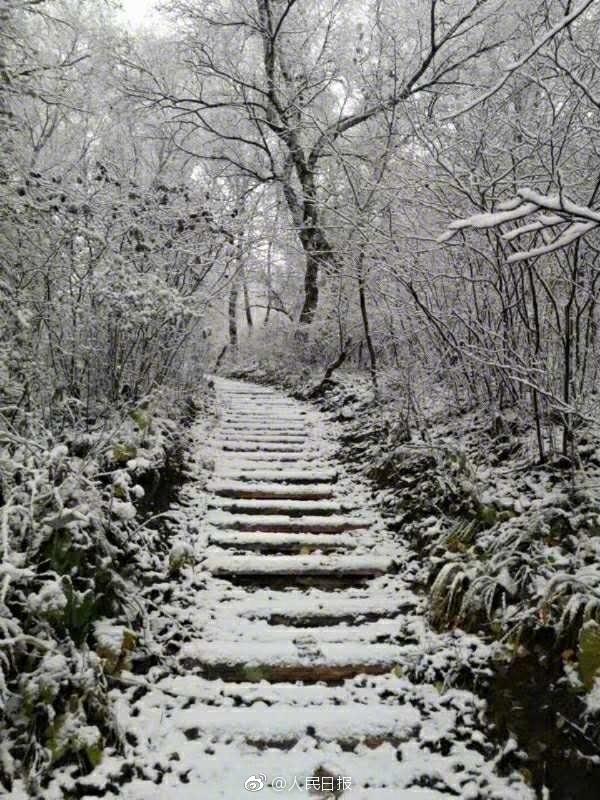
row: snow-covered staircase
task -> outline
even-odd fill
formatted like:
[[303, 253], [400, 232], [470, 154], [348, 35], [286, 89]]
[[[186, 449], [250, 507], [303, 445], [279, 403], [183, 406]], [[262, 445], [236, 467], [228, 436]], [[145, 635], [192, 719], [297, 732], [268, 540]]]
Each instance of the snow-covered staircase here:
[[[215, 473], [207, 518], [209, 548], [206, 565], [213, 576], [248, 586], [249, 597], [256, 588], [273, 587], [272, 603], [284, 608], [292, 587], [304, 589], [305, 617], [313, 615], [312, 588], [338, 595], [351, 587], [365, 586], [364, 601], [368, 602], [368, 581], [395, 570], [393, 559], [374, 553], [368, 514], [359, 514], [355, 503], [336, 490], [337, 472], [321, 463], [320, 442], [307, 422], [306, 411], [297, 401], [282, 397], [270, 389], [222, 381], [218, 382], [223, 419], [215, 435]], [[230, 607], [229, 617], [213, 628], [215, 641], [196, 643], [191, 661], [202, 673], [247, 679], [249, 675], [274, 681], [332, 682], [361, 674], [389, 672], [398, 662], [399, 652], [396, 645], [377, 643], [377, 638], [388, 634], [362, 630], [360, 624], [346, 637], [347, 624], [338, 625], [334, 609], [330, 612], [327, 626], [317, 626], [310, 630], [295, 627], [293, 615], [285, 627], [270, 620], [244, 624], [235, 640], [230, 642], [222, 631], [240, 631], [240, 619]], [[230, 456], [235, 455], [236, 478], [231, 478]], [[255, 455], [268, 469], [255, 469]], [[309, 467], [306, 462], [319, 456], [319, 463]], [[342, 617], [347, 620], [347, 609], [342, 609]], [[281, 462], [282, 451], [288, 460]]]
[[519, 780], [499, 777], [475, 722], [477, 699], [465, 692], [440, 693], [433, 685], [414, 683], [404, 676], [407, 666], [417, 663], [429, 641], [439, 642], [424, 623], [420, 601], [404, 580], [406, 552], [393, 540], [371, 504], [364, 488], [350, 482], [334, 463], [319, 413], [268, 388], [216, 379], [220, 422], [210, 441], [199, 441], [200, 461], [212, 464], [207, 500], [201, 491], [184, 507], [196, 547], [197, 564], [187, 572], [175, 601], [161, 609], [165, 619], [171, 614], [189, 634], [173, 641], [174, 672], [160, 676], [147, 694], [133, 688], [121, 701], [121, 720], [131, 742], [155, 766], [123, 786], [120, 795], [128, 800], [223, 798], [241, 800], [246, 797], [339, 798], [346, 800], [437, 800], [448, 796], [520, 800], [532, 796]]

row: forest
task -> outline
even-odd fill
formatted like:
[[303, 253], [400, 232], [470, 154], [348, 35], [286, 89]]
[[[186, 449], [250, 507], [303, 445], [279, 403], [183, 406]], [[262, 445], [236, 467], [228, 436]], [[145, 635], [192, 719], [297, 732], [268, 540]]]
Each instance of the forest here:
[[[285, 796], [293, 774], [301, 796], [386, 799], [597, 798], [600, 784], [600, 1], [574, 0], [158, 0], [0, 0], [0, 795], [15, 798], [231, 798]], [[294, 617], [310, 600], [332, 608], [330, 618]], [[356, 743], [337, 716], [358, 706]], [[367, 515], [373, 539], [361, 545], [360, 513]], [[287, 728], [301, 705], [306, 735]], [[245, 662], [234, 659], [247, 636]]]

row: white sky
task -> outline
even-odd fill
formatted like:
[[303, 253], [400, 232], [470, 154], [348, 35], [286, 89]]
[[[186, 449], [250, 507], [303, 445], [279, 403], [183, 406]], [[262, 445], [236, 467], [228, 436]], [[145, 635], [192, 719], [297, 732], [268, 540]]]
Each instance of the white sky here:
[[160, 15], [155, 9], [156, 0], [121, 0], [124, 12], [124, 18], [129, 27], [133, 29], [147, 25], [151, 26], [156, 23]]

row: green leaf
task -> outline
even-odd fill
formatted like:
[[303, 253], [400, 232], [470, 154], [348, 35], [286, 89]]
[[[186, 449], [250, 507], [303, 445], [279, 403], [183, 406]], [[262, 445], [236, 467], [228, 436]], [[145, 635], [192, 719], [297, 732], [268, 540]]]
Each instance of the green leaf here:
[[137, 449], [135, 446], [122, 443], [119, 443], [113, 447], [112, 453], [114, 461], [118, 464], [124, 464], [128, 461], [136, 457], [137, 453]]
[[582, 627], [579, 638], [579, 672], [586, 689], [590, 690], [593, 686], [596, 678], [600, 670], [600, 624], [592, 620], [588, 620]]
[[147, 432], [149, 428], [151, 423], [151, 419], [150, 415], [147, 411], [140, 409], [136, 409], [130, 413], [130, 416], [137, 425], [142, 432]]

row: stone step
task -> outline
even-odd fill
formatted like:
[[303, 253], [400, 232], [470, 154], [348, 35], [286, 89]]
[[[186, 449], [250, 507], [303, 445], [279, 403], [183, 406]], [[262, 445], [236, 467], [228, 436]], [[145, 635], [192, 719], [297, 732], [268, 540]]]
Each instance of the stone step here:
[[285, 428], [266, 426], [255, 427], [251, 426], [238, 426], [234, 427], [226, 426], [222, 426], [219, 431], [220, 438], [229, 440], [230, 439], [241, 440], [248, 439], [254, 441], [261, 441], [273, 438], [277, 441], [289, 439], [296, 440], [310, 441], [310, 434], [305, 428], [300, 426], [295, 428], [285, 427]]
[[389, 598], [382, 598], [365, 596], [361, 597], [343, 597], [335, 598], [328, 596], [326, 600], [319, 599], [309, 594], [279, 598], [273, 597], [268, 604], [261, 605], [260, 601], [249, 599], [237, 608], [231, 607], [236, 614], [250, 619], [263, 619], [273, 626], [312, 627], [330, 626], [343, 623], [349, 626], [360, 626], [365, 623], [385, 618], [393, 618], [415, 608], [418, 599], [411, 593], [403, 592]]
[[267, 422], [254, 422], [250, 421], [231, 423], [223, 426], [223, 430], [230, 432], [242, 432], [246, 431], [264, 433], [289, 433], [295, 435], [305, 435], [307, 432], [307, 427], [305, 421], [291, 422], [281, 422], [276, 419], [271, 419]]
[[209, 534], [209, 543], [224, 548], [231, 548], [269, 553], [286, 552], [310, 552], [318, 550], [326, 551], [340, 549], [351, 549], [358, 545], [357, 537], [346, 534], [314, 534], [292, 533], [244, 532], [214, 531]]
[[278, 408], [276, 414], [274, 409], [266, 409], [254, 408], [250, 409], [229, 407], [224, 409], [223, 416], [223, 420], [239, 421], [252, 420], [250, 421], [261, 420], [267, 422], [272, 422], [275, 416], [277, 422], [281, 423], [282, 420], [293, 420], [303, 422], [307, 414], [304, 409], [286, 408]]
[[[276, 551], [272, 554], [250, 555], [232, 554], [228, 557], [240, 559], [245, 563], [239, 565], [233, 564], [216, 566], [214, 562], [217, 557], [220, 561], [226, 557], [226, 551], [222, 551], [219, 556], [213, 553], [206, 559], [214, 565], [213, 576], [235, 586], [242, 588], [250, 595], [264, 590], [283, 595], [288, 593], [317, 591], [322, 595], [341, 596], [351, 589], [368, 588], [372, 581], [382, 575], [381, 570], [364, 568], [353, 570], [314, 565], [303, 569], [280, 564], [278, 568], [262, 563], [265, 568], [253, 567], [248, 563], [251, 558], [272, 559], [311, 559], [352, 558], [345, 554], [317, 551], [311, 554], [302, 553], [289, 555], [283, 554]], [[396, 566], [392, 565], [391, 569], [395, 570]]]
[[210, 555], [205, 562], [206, 568], [214, 575], [218, 577], [240, 576], [245, 577], [292, 576], [313, 577], [329, 576], [334, 577], [375, 577], [391, 571], [395, 568], [393, 560], [386, 557], [365, 555], [353, 556], [340, 555], [336, 556], [299, 555], [281, 556], [243, 556], [226, 555], [218, 556]]
[[246, 499], [283, 499], [314, 500], [331, 498], [335, 492], [330, 484], [294, 484], [259, 482], [253, 483], [237, 480], [223, 480], [215, 479], [208, 483], [207, 490], [223, 497]]
[[206, 518], [208, 523], [216, 527], [232, 530], [276, 532], [335, 533], [341, 533], [351, 530], [364, 529], [368, 524], [367, 520], [332, 514], [328, 516], [308, 515], [300, 517], [272, 514], [267, 515], [251, 514], [234, 514], [216, 509], [209, 511]]
[[277, 415], [276, 417], [268, 416], [264, 418], [249, 417], [244, 416], [236, 419], [226, 419], [221, 421], [220, 430], [234, 430], [239, 427], [264, 430], [281, 430], [282, 427], [291, 432], [306, 432], [306, 425], [304, 419], [286, 417], [288, 416]]
[[215, 439], [216, 442], [222, 444], [228, 444], [232, 442], [237, 442], [263, 444], [283, 444], [287, 443], [296, 444], [300, 444], [307, 441], [307, 434], [300, 434], [282, 433], [237, 431], [231, 432], [227, 429], [219, 434]]
[[274, 395], [248, 396], [232, 397], [228, 398], [222, 395], [220, 397], [222, 405], [230, 406], [243, 407], [250, 405], [261, 407], [271, 403], [283, 404], [289, 407], [307, 410], [299, 401], [289, 398]]
[[272, 499], [234, 499], [218, 497], [213, 497], [208, 502], [208, 508], [219, 508], [232, 514], [276, 514], [296, 517], [301, 516], [320, 514], [327, 515], [336, 514], [350, 509], [344, 507], [340, 502], [328, 500], [287, 500], [282, 498]]
[[297, 407], [276, 405], [258, 404], [247, 404], [242, 405], [229, 405], [221, 406], [220, 413], [221, 417], [255, 417], [259, 416], [267, 418], [272, 422], [277, 423], [281, 418], [287, 419], [291, 417], [295, 417], [304, 422], [307, 416], [306, 409]]
[[217, 460], [225, 464], [237, 464], [241, 462], [258, 462], [258, 464], [267, 464], [271, 468], [276, 468], [278, 464], [287, 465], [291, 463], [304, 463], [311, 465], [316, 459], [316, 454], [312, 455], [308, 452], [275, 452], [271, 453], [247, 451], [243, 452], [224, 451], [220, 451]]
[[247, 399], [251, 399], [255, 398], [257, 402], [262, 402], [263, 400], [282, 399], [271, 389], [266, 389], [263, 391], [254, 391], [250, 389], [244, 392], [232, 391], [225, 391], [220, 393], [222, 399], [228, 402], [242, 402]]
[[220, 429], [225, 431], [234, 430], [240, 427], [247, 429], [269, 431], [284, 429], [294, 433], [299, 432], [306, 433], [306, 426], [303, 419], [293, 419], [279, 415], [278, 414], [276, 420], [270, 416], [263, 419], [245, 417], [235, 420], [223, 420]]
[[236, 440], [232, 439], [225, 441], [217, 441], [215, 442], [223, 452], [248, 452], [269, 454], [276, 453], [280, 453], [286, 456], [290, 454], [298, 455], [308, 450], [303, 443], [284, 442], [280, 443], [276, 442], [255, 442]]
[[250, 641], [271, 642], [292, 642], [299, 648], [314, 643], [318, 645], [329, 643], [345, 644], [356, 643], [361, 645], [390, 644], [404, 647], [402, 658], [404, 663], [408, 654], [412, 654], [412, 648], [406, 648], [406, 639], [410, 638], [415, 641], [410, 625], [399, 617], [384, 617], [367, 621], [360, 625], [351, 626], [341, 623], [299, 628], [295, 626], [272, 625], [265, 619], [251, 620], [232, 617], [225, 612], [207, 625], [202, 630], [203, 641], [228, 641], [240, 644]]
[[306, 411], [301, 409], [280, 409], [274, 410], [266, 409], [262, 410], [257, 408], [252, 409], [234, 408], [224, 408], [221, 414], [221, 420], [240, 423], [249, 421], [253, 423], [258, 421], [266, 423], [280, 423], [290, 421], [298, 423], [306, 423]]
[[[277, 704], [301, 707], [322, 706], [338, 706], [344, 703], [360, 701], [365, 692], [360, 680], [352, 681], [344, 685], [276, 682], [271, 683], [246, 681], [214, 681], [195, 674], [186, 673], [178, 675], [170, 675], [158, 681], [155, 688], [159, 691], [165, 690], [192, 696], [198, 702], [216, 706], [226, 705], [232, 708], [232, 703], [223, 703], [223, 698], [234, 698], [243, 702], [237, 704], [249, 707], [255, 703], [261, 703], [268, 706]], [[389, 673], [372, 679], [381, 691], [402, 696], [403, 691], [396, 675]]]
[[421, 718], [417, 709], [410, 705], [393, 706], [381, 704], [362, 705], [357, 703], [344, 706], [299, 708], [293, 705], [268, 708], [234, 708], [192, 707], [177, 714], [177, 726], [188, 731], [187, 738], [194, 739], [193, 729], [197, 728], [202, 735], [217, 740], [239, 738], [254, 746], [260, 745], [263, 750], [270, 746], [289, 749], [308, 735], [318, 741], [338, 743], [343, 749], [351, 749], [361, 743], [373, 748], [386, 741], [398, 744], [411, 738], [417, 733]]
[[284, 393], [274, 388], [269, 386], [246, 384], [241, 386], [237, 383], [228, 387], [223, 387], [220, 393], [221, 397], [230, 397], [235, 398], [240, 396], [244, 397], [247, 395], [256, 395], [260, 397], [264, 397], [277, 399], [281, 401], [298, 402], [298, 401]]
[[303, 419], [292, 419], [278, 415], [277, 418], [269, 417], [261, 420], [253, 418], [242, 418], [235, 420], [222, 420], [218, 430], [229, 432], [234, 432], [240, 430], [264, 432], [288, 432], [294, 434], [301, 434], [305, 435], [307, 432], [307, 427]]
[[[241, 593], [229, 600], [226, 609], [232, 618], [241, 617], [250, 620], [263, 620], [273, 626], [280, 625], [303, 628], [346, 624], [353, 627], [384, 618], [412, 616], [421, 600], [395, 577], [390, 576], [382, 579], [386, 586], [379, 581], [372, 587], [361, 588], [354, 586], [337, 595], [311, 587], [307, 590], [295, 589], [283, 591], [265, 588], [253, 592]], [[214, 611], [218, 617], [222, 610], [219, 605]]]
[[389, 644], [341, 643], [314, 643], [296, 644], [290, 641], [245, 641], [241, 642], [196, 640], [182, 646], [179, 659], [182, 666], [206, 677], [225, 680], [286, 682], [301, 681], [307, 683], [325, 682], [329, 683], [352, 678], [362, 674], [380, 675], [390, 672], [402, 661], [404, 654], [401, 647]]
[[217, 478], [247, 482], [253, 484], [258, 481], [282, 483], [287, 483], [297, 485], [310, 485], [323, 482], [336, 482], [338, 477], [337, 470], [330, 468], [325, 469], [313, 468], [309, 466], [303, 469], [296, 469], [288, 467], [279, 470], [271, 468], [266, 469], [258, 466], [241, 468], [230, 465], [217, 465]]
[[300, 406], [302, 402], [284, 393], [271, 391], [270, 393], [259, 393], [253, 398], [251, 393], [247, 395], [245, 394], [239, 395], [231, 394], [233, 395], [221, 394], [220, 396], [223, 401], [242, 404], [248, 402], [262, 403], [263, 402], [272, 402], [295, 406]]

